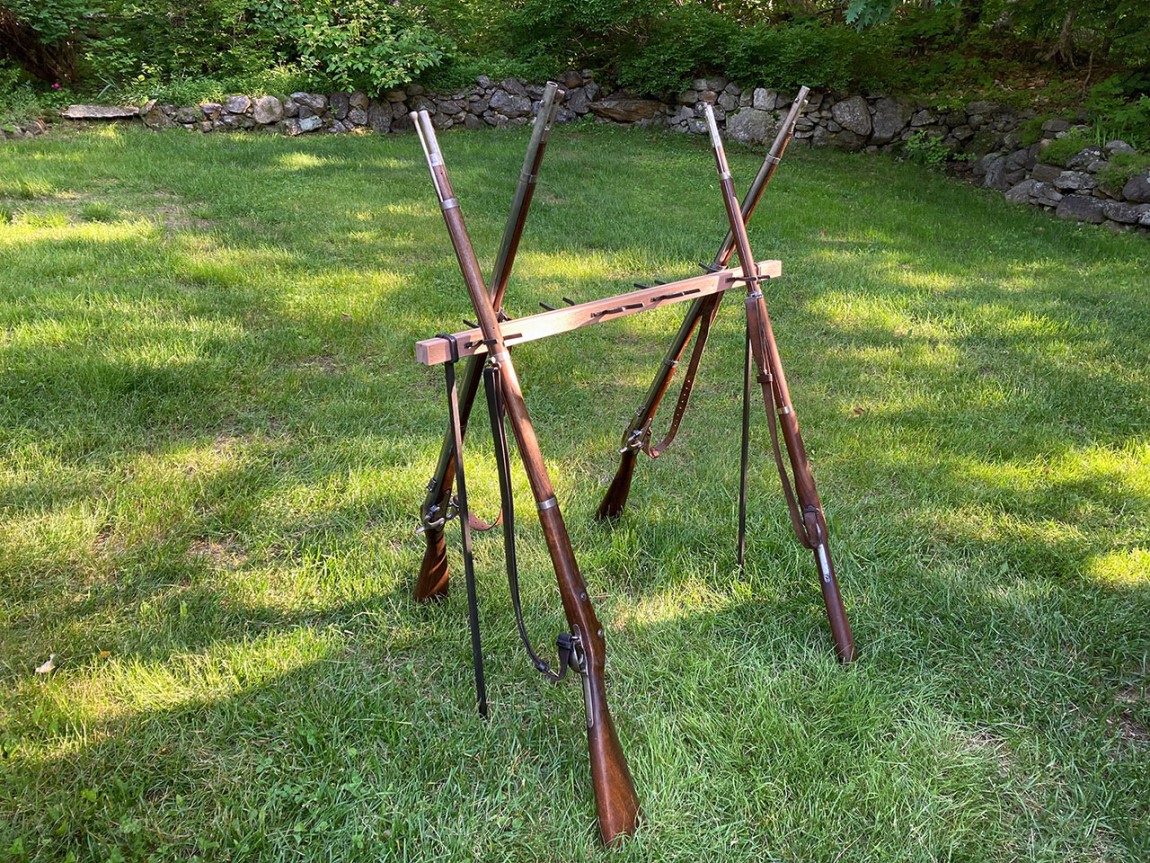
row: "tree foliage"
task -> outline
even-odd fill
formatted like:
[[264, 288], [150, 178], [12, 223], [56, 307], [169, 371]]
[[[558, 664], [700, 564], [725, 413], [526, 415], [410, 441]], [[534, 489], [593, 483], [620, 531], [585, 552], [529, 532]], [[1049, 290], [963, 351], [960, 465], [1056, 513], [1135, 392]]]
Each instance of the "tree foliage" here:
[[264, 0], [253, 4], [262, 30], [276, 34], [284, 60], [294, 60], [343, 89], [361, 88], [376, 92], [405, 83], [441, 61], [450, 48], [450, 40], [427, 25], [419, 7], [389, 0]]
[[625, 86], [649, 94], [671, 93], [695, 76], [714, 74], [779, 86], [802, 82], [824, 87], [943, 88], [962, 82], [991, 87], [1013, 64], [1077, 75], [1095, 83], [1114, 74], [1150, 68], [1150, 3], [1139, 0], [323, 0], [0, 0], [0, 56], [42, 81], [96, 89], [129, 81], [172, 82], [198, 78], [243, 79], [281, 65], [309, 74], [318, 86], [358, 87], [375, 91], [430, 74], [459, 83], [470, 75], [506, 70], [541, 78], [571, 67], [592, 67]]

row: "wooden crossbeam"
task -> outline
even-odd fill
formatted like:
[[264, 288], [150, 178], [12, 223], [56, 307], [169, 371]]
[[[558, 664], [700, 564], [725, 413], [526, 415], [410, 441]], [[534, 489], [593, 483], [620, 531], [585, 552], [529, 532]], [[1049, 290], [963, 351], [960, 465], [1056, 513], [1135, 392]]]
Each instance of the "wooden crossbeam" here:
[[[509, 347], [587, 326], [617, 319], [640, 312], [721, 292], [745, 284], [738, 279], [742, 269], [734, 268], [685, 279], [503, 322], [501, 328], [504, 340]], [[419, 363], [429, 366], [440, 364], [451, 359], [446, 339], [436, 337], [417, 341], [416, 358]], [[487, 352], [479, 328], [454, 333], [459, 357]], [[781, 261], [769, 260], [758, 263], [760, 275], [776, 278], [782, 274]]]

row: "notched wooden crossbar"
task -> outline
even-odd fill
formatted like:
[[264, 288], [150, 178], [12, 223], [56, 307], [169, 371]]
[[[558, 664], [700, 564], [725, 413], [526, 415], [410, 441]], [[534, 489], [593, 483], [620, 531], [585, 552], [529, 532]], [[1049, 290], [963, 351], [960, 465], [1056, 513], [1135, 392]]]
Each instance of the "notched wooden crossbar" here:
[[[615, 320], [640, 312], [725, 291], [743, 285], [741, 268], [733, 268], [707, 274], [507, 321], [502, 324], [503, 339], [509, 347], [594, 324]], [[441, 364], [450, 359], [450, 350], [446, 339], [436, 337], [416, 342], [416, 358], [419, 363], [429, 366]], [[487, 349], [480, 329], [474, 328], [454, 334], [459, 357], [485, 353]], [[760, 276], [775, 278], [782, 274], [781, 261], [769, 260], [758, 264]]]

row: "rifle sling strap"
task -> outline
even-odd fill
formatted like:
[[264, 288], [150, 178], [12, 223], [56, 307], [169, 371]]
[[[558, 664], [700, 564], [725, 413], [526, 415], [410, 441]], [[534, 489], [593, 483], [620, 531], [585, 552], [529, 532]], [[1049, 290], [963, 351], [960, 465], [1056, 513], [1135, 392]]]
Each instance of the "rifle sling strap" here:
[[455, 453], [456, 471], [455, 478], [460, 519], [472, 652], [472, 660], [476, 684], [478, 713], [482, 716], [487, 717], [487, 706], [475, 576], [463, 454], [463, 433], [455, 371], [455, 363], [458, 359], [458, 351], [454, 335], [444, 334], [439, 337], [447, 340], [450, 347], [451, 359], [445, 365], [445, 373], [450, 423]]
[[643, 449], [651, 458], [658, 458], [674, 440], [688, 405], [695, 380], [717, 307], [717, 302], [708, 305], [702, 312], [698, 333], [696, 335], [691, 358], [684, 378], [668, 432], [658, 445], [652, 447], [645, 442]]
[[775, 379], [768, 368], [758, 376], [758, 381], [762, 385], [773, 454], [778, 471], [793, 529], [798, 540], [804, 547], [810, 548], [814, 547], [810, 539], [797, 503], [794, 487], [785, 465], [780, 443], [775, 406], [782, 401], [775, 398], [776, 392]]
[[534, 668], [549, 679], [556, 682], [563, 680], [571, 666], [579, 670], [571, 634], [561, 632], [557, 640], [559, 673], [555, 672], [535, 651], [524, 623], [518, 577], [515, 542], [514, 509], [508, 442], [504, 422], [504, 411], [499, 367], [495, 361], [489, 361], [483, 373], [493, 440], [500, 490], [506, 566], [509, 588], [519, 636]]
[[738, 501], [738, 524], [736, 556], [739, 569], [744, 569], [745, 555], [747, 487], [749, 460], [749, 436], [752, 366], [750, 331], [748, 326], [745, 331], [743, 382], [743, 398], [741, 424], [740, 465]]

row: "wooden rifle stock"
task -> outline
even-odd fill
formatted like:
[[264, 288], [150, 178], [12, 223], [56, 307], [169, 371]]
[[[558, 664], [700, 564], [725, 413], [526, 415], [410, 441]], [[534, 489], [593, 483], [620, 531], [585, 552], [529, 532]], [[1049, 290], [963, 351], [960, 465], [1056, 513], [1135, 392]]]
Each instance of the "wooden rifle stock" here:
[[[854, 641], [842, 602], [830, 555], [825, 518], [791, 399], [761, 286], [758, 266], [751, 252], [744, 219], [740, 211], [731, 175], [713, 112], [708, 104], [706, 111], [724, 204], [744, 276], [748, 276], [747, 330], [758, 379], [761, 385], [776, 460], [794, 530], [800, 543], [814, 551], [822, 591], [838, 656], [844, 663], [855, 659]], [[782, 461], [775, 424], [776, 412], [793, 477], [793, 487]]]
[[[626, 505], [639, 450], [644, 450], [656, 458], [670, 442], [687, 405], [693, 382], [689, 379], [684, 382], [671, 431], [662, 443], [652, 451], [649, 444], [652, 420], [670, 384], [682, 354], [701, 322], [706, 322], [695, 348], [696, 355], [701, 355], [709, 327], [717, 312], [723, 296], [715, 295], [697, 300], [692, 304], [645, 395], [643, 403], [634, 415], [622, 438], [620, 465], [596, 513], [597, 520], [612, 520], [619, 517]], [[795, 125], [809, 94], [809, 88], [803, 86], [797, 95], [739, 209], [744, 223], [751, 217], [771, 180], [793, 135]], [[727, 266], [735, 248], [735, 237], [730, 228], [711, 264], [714, 269]]]
[[[427, 494], [420, 511], [420, 522], [425, 536], [426, 548], [413, 592], [416, 601], [438, 599], [445, 595], [449, 585], [449, 570], [446, 557], [444, 530], [451, 499], [455, 468], [455, 454], [453, 437], [449, 428], [444, 436], [434, 475], [427, 487]], [[536, 185], [536, 179], [552, 126], [558, 101], [563, 91], [552, 81], [545, 86], [540, 108], [528, 147], [504, 232], [491, 283], [491, 302], [498, 314], [501, 310], [507, 283]], [[460, 412], [461, 430], [465, 435], [471, 411], [479, 388], [484, 357], [469, 357], [465, 365], [460, 386]]]
[[621, 514], [628, 498], [637, 461], [637, 449], [625, 447], [621, 451], [620, 464], [600, 504], [596, 514], [597, 520], [612, 520], [618, 518]]
[[488, 349], [489, 362], [499, 363], [503, 398], [508, 417], [536, 504], [557, 580], [563, 608], [576, 646], [575, 659], [583, 680], [591, 771], [602, 839], [606, 844], [635, 831], [639, 811], [638, 800], [607, 704], [605, 681], [605, 635], [589, 599], [587, 587], [580, 573], [519, 384], [518, 378], [504, 341], [494, 305], [484, 285], [479, 265], [445, 168], [430, 119], [425, 111], [411, 114], [425, 152], [449, 235]]

